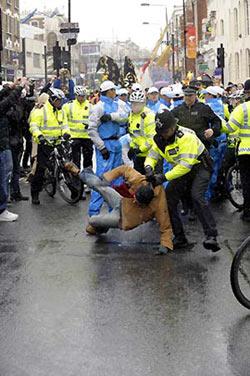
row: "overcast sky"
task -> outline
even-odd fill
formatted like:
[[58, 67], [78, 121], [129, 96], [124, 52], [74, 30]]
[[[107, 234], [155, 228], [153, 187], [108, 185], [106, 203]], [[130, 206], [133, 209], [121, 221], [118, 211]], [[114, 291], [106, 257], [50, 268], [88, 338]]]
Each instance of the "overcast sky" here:
[[[141, 47], [152, 49], [158, 38], [159, 38], [160, 30], [164, 26], [165, 20], [165, 7], [167, 6], [169, 16], [171, 15], [174, 5], [181, 5], [183, 0], [150, 0], [149, 4], [157, 4], [161, 6], [140, 7], [142, 0], [71, 0], [72, 14], [72, 22], [79, 22], [80, 26], [80, 34], [78, 40], [82, 41], [105, 40], [114, 41], [118, 39], [123, 40], [130, 38]], [[29, 10], [49, 8], [57, 7], [67, 14], [68, 0], [20, 0], [20, 5], [21, 11], [28, 9]], [[144, 21], [152, 23], [149, 25], [141, 25]]]

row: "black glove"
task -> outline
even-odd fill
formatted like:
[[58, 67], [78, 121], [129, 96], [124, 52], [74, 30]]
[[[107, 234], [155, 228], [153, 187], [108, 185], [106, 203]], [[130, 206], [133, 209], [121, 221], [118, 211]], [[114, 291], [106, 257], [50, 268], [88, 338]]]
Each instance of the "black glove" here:
[[151, 166], [147, 165], [149, 166], [145, 166], [145, 172], [146, 180], [149, 182], [153, 182], [154, 180], [154, 172]]
[[104, 160], [108, 160], [110, 156], [110, 153], [106, 147], [104, 149], [100, 150], [101, 153]]
[[38, 136], [39, 144], [41, 145], [45, 145], [46, 144], [46, 140], [43, 135], [39, 135], [41, 136]]
[[159, 173], [154, 175], [152, 183], [154, 187], [159, 186], [157, 185], [162, 185], [165, 181], [166, 183], [166, 178], [164, 174], [161, 174]]
[[67, 133], [63, 134], [63, 139], [66, 141], [70, 139], [71, 137], [71, 135]]
[[130, 148], [127, 155], [129, 156], [127, 157], [131, 160], [134, 160], [138, 153], [139, 155], [140, 151], [138, 148]]
[[101, 116], [100, 121], [103, 123], [107, 122], [112, 120], [112, 119], [110, 114], [105, 114]]

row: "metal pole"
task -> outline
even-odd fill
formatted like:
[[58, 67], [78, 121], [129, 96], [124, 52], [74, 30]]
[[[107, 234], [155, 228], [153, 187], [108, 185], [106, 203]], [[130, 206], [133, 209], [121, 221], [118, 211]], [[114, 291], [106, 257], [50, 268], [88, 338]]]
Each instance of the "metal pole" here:
[[23, 64], [23, 75], [25, 78], [26, 74], [26, 47], [25, 38], [22, 38], [22, 48]]
[[2, 85], [2, 52], [3, 48], [2, 33], [2, 10], [0, 7], [0, 85]]
[[[71, 0], [68, 0], [68, 22], [71, 23]], [[71, 45], [68, 46], [69, 56], [69, 70], [71, 70]]]
[[184, 44], [184, 74], [186, 77], [187, 65], [187, 49], [186, 32], [186, 15], [185, 0], [183, 0], [183, 34], [184, 38], [183, 42]]
[[168, 12], [166, 7], [165, 10], [166, 24], [166, 40], [168, 46], [169, 44], [169, 37], [168, 22]]
[[47, 47], [48, 46], [44, 45], [44, 61], [45, 77], [45, 82], [46, 84], [48, 80], [48, 76], [47, 63]]
[[172, 72], [173, 84], [175, 81], [175, 53], [174, 38], [174, 33], [172, 33], [172, 51], [173, 49], [172, 56]]

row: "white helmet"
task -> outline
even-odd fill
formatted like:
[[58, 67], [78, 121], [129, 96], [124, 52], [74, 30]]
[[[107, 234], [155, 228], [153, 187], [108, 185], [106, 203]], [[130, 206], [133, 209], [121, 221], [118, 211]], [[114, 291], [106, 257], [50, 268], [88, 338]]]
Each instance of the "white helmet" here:
[[48, 92], [49, 95], [52, 100], [59, 99], [61, 100], [65, 98], [65, 95], [63, 91], [59, 89], [52, 87], [51, 87]]
[[86, 89], [82, 86], [75, 86], [74, 91], [76, 96], [86, 96]]
[[130, 101], [132, 102], [136, 102], [143, 103], [147, 100], [146, 99], [144, 92], [141, 90], [136, 91], [132, 92], [130, 96]]
[[116, 89], [116, 87], [114, 83], [111, 81], [107, 80], [103, 82], [100, 86], [100, 91], [103, 92], [113, 89]]
[[132, 88], [132, 91], [142, 91], [142, 86], [138, 83], [133, 83], [132, 86], [131, 90]]

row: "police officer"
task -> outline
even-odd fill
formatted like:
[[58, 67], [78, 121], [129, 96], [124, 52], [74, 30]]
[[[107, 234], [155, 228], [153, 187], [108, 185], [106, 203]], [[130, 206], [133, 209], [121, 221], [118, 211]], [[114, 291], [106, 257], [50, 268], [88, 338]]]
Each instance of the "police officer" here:
[[72, 151], [72, 158], [74, 163], [80, 168], [81, 156], [81, 151], [83, 155], [83, 164], [84, 168], [92, 167], [93, 148], [93, 144], [90, 138], [87, 130], [88, 128], [88, 121], [90, 109], [90, 104], [86, 97], [86, 89], [82, 86], [76, 86], [75, 91], [76, 99], [64, 105], [63, 108], [67, 116], [68, 123], [70, 130], [72, 140], [73, 138]]
[[131, 112], [129, 118], [129, 125], [128, 129], [131, 139], [130, 148], [128, 152], [128, 156], [130, 160], [133, 160], [134, 164], [134, 168], [139, 172], [143, 174], [144, 172], [144, 162], [150, 148], [151, 148], [153, 141], [153, 137], [155, 134], [155, 114], [151, 110], [146, 107], [146, 98], [144, 92], [139, 90], [133, 92], [130, 96], [131, 108]]
[[[101, 95], [100, 100], [92, 109], [89, 118], [89, 130], [88, 128], [89, 135], [95, 146], [96, 154], [96, 173], [99, 177], [104, 173], [122, 164], [122, 149], [120, 141], [119, 143], [120, 127], [119, 122], [123, 122], [126, 121], [126, 115], [119, 111], [117, 101], [114, 100], [116, 96], [116, 89], [113, 82], [107, 80], [102, 83], [100, 87]], [[89, 216], [98, 215], [103, 203], [103, 198], [98, 192], [92, 191], [89, 207]], [[88, 226], [86, 230], [88, 233]]]
[[223, 124], [223, 130], [227, 133], [232, 136], [237, 136], [240, 141], [238, 151], [238, 156], [241, 179], [244, 202], [243, 205], [243, 213], [241, 218], [245, 221], [250, 222], [250, 159], [250, 80], [247, 80], [244, 85], [244, 92], [246, 96], [246, 100], [245, 103], [238, 105], [231, 114], [229, 121], [225, 124]]
[[34, 139], [34, 141], [38, 143], [37, 162], [36, 170], [31, 182], [31, 190], [32, 204], [38, 205], [40, 204], [39, 193], [42, 190], [44, 174], [50, 155], [54, 148], [46, 144], [46, 140], [57, 138], [63, 136], [65, 140], [70, 138], [70, 131], [67, 122], [67, 118], [62, 106], [62, 102], [64, 98], [64, 94], [60, 89], [50, 88], [48, 94], [50, 95], [49, 99], [41, 108], [37, 108], [32, 111], [30, 117], [30, 131]]
[[[190, 191], [194, 208], [201, 223], [206, 237], [203, 243], [204, 248], [217, 252], [220, 248], [217, 239], [217, 233], [216, 224], [205, 198], [205, 194], [211, 174], [212, 163], [209, 155], [205, 147], [192, 130], [177, 125], [177, 121], [171, 112], [166, 111], [156, 115], [156, 134], [154, 138], [154, 143], [146, 159], [145, 164], [146, 176], [154, 185], [161, 184], [165, 181], [169, 182], [166, 189], [167, 198], [173, 230], [175, 236], [174, 243], [175, 248], [184, 247], [188, 245], [184, 232], [183, 226], [178, 213], [178, 204], [181, 198]], [[159, 159], [164, 159], [173, 165], [173, 168], [165, 174], [154, 174], [153, 171]]]

